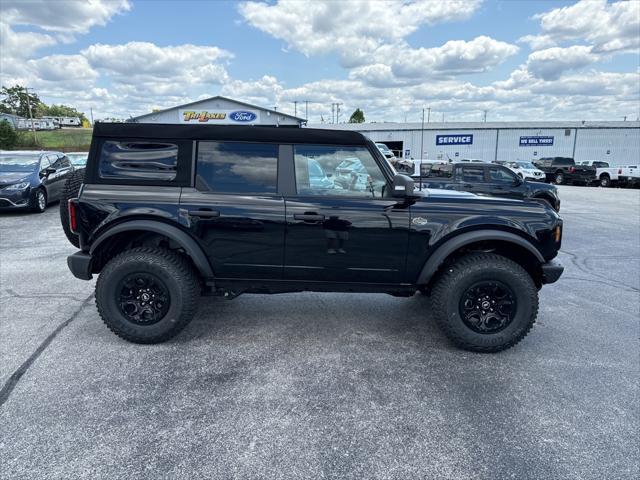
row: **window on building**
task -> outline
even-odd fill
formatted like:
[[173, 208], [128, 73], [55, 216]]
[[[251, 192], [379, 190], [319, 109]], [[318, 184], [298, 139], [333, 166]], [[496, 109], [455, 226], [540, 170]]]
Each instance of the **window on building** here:
[[197, 190], [224, 193], [247, 194], [277, 194], [277, 169], [278, 145], [259, 143], [229, 142], [198, 142], [196, 185]]
[[366, 147], [342, 147], [315, 145], [295, 145], [294, 152], [296, 186], [299, 195], [325, 195], [348, 196], [371, 198], [379, 198], [383, 196], [386, 183], [383, 175], [379, 167]]

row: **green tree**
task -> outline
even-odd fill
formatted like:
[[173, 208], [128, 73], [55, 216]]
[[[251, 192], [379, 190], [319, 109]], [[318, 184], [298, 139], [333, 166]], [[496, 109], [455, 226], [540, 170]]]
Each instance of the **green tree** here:
[[66, 117], [79, 117], [81, 121], [87, 120], [84, 113], [80, 112], [73, 107], [65, 105], [55, 105], [47, 106], [43, 104], [43, 107], [41, 111], [43, 116]]
[[18, 140], [18, 135], [16, 131], [10, 123], [4, 118], [0, 123], [0, 149], [9, 149], [13, 148], [16, 144]]
[[33, 117], [37, 117], [46, 106], [42, 103], [37, 94], [33, 93], [27, 93], [27, 91], [24, 87], [17, 85], [10, 87], [3, 87], [0, 91], [2, 111], [6, 113], [11, 113], [25, 118], [29, 118], [29, 110], [28, 106], [30, 101]]
[[349, 123], [364, 123], [365, 121], [365, 117], [363, 111], [358, 108], [356, 108], [356, 109], [351, 115], [349, 121]]

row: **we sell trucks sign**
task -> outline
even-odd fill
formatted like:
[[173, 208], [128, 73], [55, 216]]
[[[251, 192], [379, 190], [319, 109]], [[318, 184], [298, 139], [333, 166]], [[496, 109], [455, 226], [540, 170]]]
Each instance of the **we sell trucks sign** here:
[[259, 122], [259, 111], [247, 110], [223, 110], [219, 109], [205, 110], [199, 110], [181, 109], [179, 112], [179, 119], [180, 123], [195, 124], [212, 124], [216, 125], [225, 124], [253, 124]]

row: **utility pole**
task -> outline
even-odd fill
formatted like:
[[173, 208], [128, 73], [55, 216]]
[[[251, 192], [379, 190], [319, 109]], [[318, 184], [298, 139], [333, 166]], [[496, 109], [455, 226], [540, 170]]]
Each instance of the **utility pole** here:
[[294, 116], [297, 116], [297, 105], [298, 101], [296, 100], [293, 101], [294, 105]]
[[445, 119], [445, 115], [443, 111], [442, 116], [442, 123], [444, 123]]
[[340, 107], [341, 104], [342, 106], [342, 103], [336, 103], [336, 123], [339, 123]]
[[[424, 143], [424, 107], [422, 110], [422, 116], [421, 135], [421, 144], [420, 157], [421, 161], [423, 159]], [[421, 170], [421, 166], [420, 164], [420, 168]]]
[[331, 105], [331, 109], [332, 115], [331, 122], [332, 124], [336, 122], [334, 122], [335, 114], [335, 103], [332, 103]]
[[626, 114], [623, 118], [623, 122], [624, 120], [626, 123], [627, 118], [627, 115]]
[[[430, 119], [431, 107], [428, 107], [427, 110], [428, 111], [427, 122], [428, 124], [430, 121]], [[424, 111], [423, 112], [424, 114]]]
[[487, 111], [486, 109], [482, 111], [484, 112], [483, 118], [483, 122], [487, 123], [486, 122], [487, 116]]
[[93, 116], [92, 107], [90, 107], [90, 111], [91, 123], [92, 128], [94, 125], [94, 120]]
[[31, 107], [29, 95], [29, 88], [25, 87], [24, 88], [24, 89], [26, 93], [26, 97], [27, 101], [30, 120], [31, 124], [31, 128], [33, 133], [34, 139], [34, 143], [38, 144], [37, 143], [37, 136], [33, 120], [32, 108]]
[[307, 100], [305, 100], [305, 118], [308, 122], [308, 107], [309, 101]]

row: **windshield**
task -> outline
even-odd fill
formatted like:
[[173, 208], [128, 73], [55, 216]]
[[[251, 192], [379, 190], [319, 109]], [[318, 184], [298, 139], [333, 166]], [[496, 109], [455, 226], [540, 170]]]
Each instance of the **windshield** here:
[[538, 167], [536, 167], [530, 162], [515, 162], [515, 164], [521, 168], [526, 169], [535, 169]]
[[39, 163], [39, 155], [28, 155], [2, 154], [0, 157], [0, 172], [30, 172], [36, 169]]

